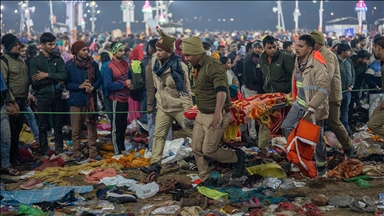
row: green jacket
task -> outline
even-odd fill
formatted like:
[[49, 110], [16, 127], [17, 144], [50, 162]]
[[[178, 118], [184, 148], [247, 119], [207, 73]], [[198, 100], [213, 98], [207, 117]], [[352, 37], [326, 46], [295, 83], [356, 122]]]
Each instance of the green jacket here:
[[277, 52], [273, 58], [271, 63], [269, 66], [267, 54], [264, 51], [261, 56], [259, 61], [261, 70], [263, 74], [264, 84], [263, 88], [266, 93], [274, 93], [278, 92], [289, 93], [291, 92], [291, 82], [292, 74], [294, 66], [294, 59], [290, 55], [286, 53], [281, 51], [277, 51]]
[[43, 72], [48, 73], [48, 77], [42, 80], [38, 81], [32, 81], [32, 87], [35, 91], [37, 97], [46, 98], [54, 98], [61, 97], [62, 93], [62, 90], [56, 88], [56, 85], [61, 81], [65, 81], [67, 78], [67, 73], [65, 68], [65, 64], [62, 58], [56, 55], [52, 55], [47, 59], [41, 51], [39, 55], [38, 55], [30, 61], [30, 70], [31, 76], [38, 73], [38, 70]]
[[27, 66], [24, 61], [20, 56], [17, 59], [13, 57], [6, 53], [1, 55], [7, 60], [1, 60], [1, 71], [8, 88], [10, 98], [12, 101], [16, 98], [27, 98], [29, 90], [29, 84], [28, 70]]

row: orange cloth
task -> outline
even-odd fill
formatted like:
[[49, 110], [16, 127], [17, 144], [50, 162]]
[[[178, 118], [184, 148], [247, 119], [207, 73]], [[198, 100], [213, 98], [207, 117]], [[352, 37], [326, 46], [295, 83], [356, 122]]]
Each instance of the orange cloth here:
[[92, 171], [88, 174], [86, 176], [84, 180], [86, 182], [94, 184], [100, 183], [98, 182], [105, 177], [112, 177], [117, 176], [115, 169], [111, 168], [104, 169], [98, 168]]

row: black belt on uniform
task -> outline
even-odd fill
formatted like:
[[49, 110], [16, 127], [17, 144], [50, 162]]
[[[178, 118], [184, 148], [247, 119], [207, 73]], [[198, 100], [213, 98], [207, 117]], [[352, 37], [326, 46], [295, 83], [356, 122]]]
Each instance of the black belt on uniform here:
[[[231, 110], [231, 108], [227, 108], [223, 109], [223, 110], [225, 114], [230, 112]], [[214, 112], [202, 112], [200, 113], [207, 114], [214, 114]]]

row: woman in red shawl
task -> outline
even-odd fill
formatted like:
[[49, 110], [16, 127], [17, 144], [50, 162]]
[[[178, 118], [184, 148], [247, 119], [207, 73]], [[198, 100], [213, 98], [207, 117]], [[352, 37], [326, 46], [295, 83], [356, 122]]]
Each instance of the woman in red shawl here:
[[135, 91], [141, 91], [141, 89], [140, 89], [144, 84], [142, 76], [142, 73], [146, 73], [143, 70], [142, 72], [141, 61], [144, 57], [143, 48], [144, 44], [140, 44], [133, 48], [130, 54], [129, 58], [131, 62], [130, 64], [130, 68], [132, 75], [132, 79], [134, 84], [134, 88], [131, 92], [131, 95], [128, 100], [129, 108], [128, 107], [129, 114], [128, 119], [131, 124], [132, 124], [133, 128], [136, 124], [137, 119], [141, 118], [141, 107], [140, 103], [141, 97], [136, 97]]
[[182, 52], [181, 46], [182, 44], [182, 39], [180, 38], [176, 40], [175, 43], [175, 48], [174, 53], [180, 56], [185, 64], [188, 65], [188, 62], [185, 56]]

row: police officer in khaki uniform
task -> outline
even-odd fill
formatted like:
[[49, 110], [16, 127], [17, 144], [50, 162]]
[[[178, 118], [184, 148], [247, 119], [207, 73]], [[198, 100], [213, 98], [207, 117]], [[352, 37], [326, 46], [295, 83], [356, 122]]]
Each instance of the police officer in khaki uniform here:
[[231, 116], [230, 110], [231, 104], [226, 73], [220, 61], [212, 57], [207, 55], [203, 47], [201, 39], [197, 37], [193, 37], [183, 40], [182, 51], [183, 53], [194, 68], [194, 72], [193, 76], [195, 87], [196, 104], [199, 111], [195, 120], [192, 138], [192, 148], [203, 185], [210, 178], [210, 171], [208, 167], [208, 157], [222, 163], [234, 163], [234, 168], [237, 169], [236, 177], [241, 177], [244, 173], [245, 167], [244, 163], [245, 157], [245, 153], [239, 149], [233, 151], [229, 149], [218, 148], [219, 143], [230, 120]]
[[154, 172], [160, 176], [161, 166], [160, 166], [167, 135], [171, 127], [174, 120], [178, 122], [183, 128], [189, 138], [192, 134], [192, 129], [183, 125], [184, 112], [191, 108], [192, 106], [191, 88], [188, 76], [188, 68], [183, 62], [181, 58], [173, 52], [175, 39], [159, 31], [162, 37], [156, 42], [156, 55], [152, 57], [151, 62], [147, 67], [147, 75], [146, 79], [147, 83], [147, 94], [148, 100], [147, 109], [148, 113], [152, 113], [154, 98], [156, 97], [157, 105], [156, 103], [157, 111], [155, 128], [153, 138], [154, 138], [152, 150], [151, 165], [147, 167], [141, 167], [140, 170], [147, 174]]

